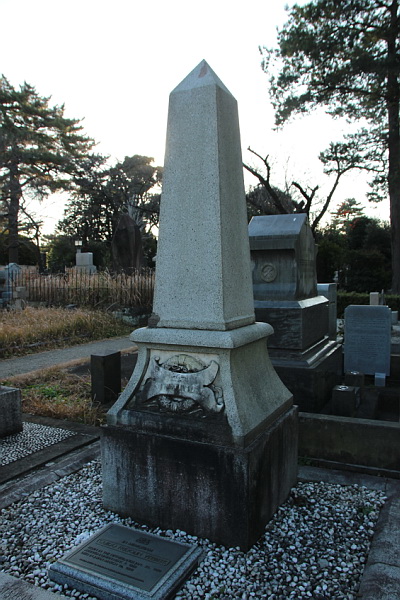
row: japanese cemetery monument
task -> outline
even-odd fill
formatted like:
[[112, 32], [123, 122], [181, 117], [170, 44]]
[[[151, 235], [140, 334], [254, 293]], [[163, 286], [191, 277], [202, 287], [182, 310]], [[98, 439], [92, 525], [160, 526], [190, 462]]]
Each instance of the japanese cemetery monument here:
[[170, 97], [153, 312], [147, 327], [136, 330], [132, 336], [138, 347], [138, 362], [127, 387], [110, 410], [102, 433], [103, 501], [106, 508], [150, 525], [183, 530], [225, 545], [249, 549], [258, 539], [279, 505], [286, 499], [297, 478], [298, 417], [291, 394], [278, 376], [268, 355], [267, 340], [274, 332], [270, 324], [255, 321], [252, 280], [237, 104], [236, 100], [204, 60], [172, 92]]

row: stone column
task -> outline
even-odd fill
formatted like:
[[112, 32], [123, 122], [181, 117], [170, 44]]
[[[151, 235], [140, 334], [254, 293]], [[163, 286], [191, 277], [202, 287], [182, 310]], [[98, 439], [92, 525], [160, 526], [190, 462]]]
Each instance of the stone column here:
[[255, 323], [237, 102], [204, 60], [171, 93], [170, 100], [153, 314], [147, 327], [135, 331], [132, 337], [139, 347], [138, 362], [129, 384], [108, 414], [108, 424], [103, 430], [103, 499], [106, 507], [152, 525], [181, 529], [226, 545], [249, 548], [260, 536], [266, 523], [289, 492], [297, 475], [297, 413], [290, 394], [276, 374], [268, 356], [266, 339], [273, 331], [267, 323]]

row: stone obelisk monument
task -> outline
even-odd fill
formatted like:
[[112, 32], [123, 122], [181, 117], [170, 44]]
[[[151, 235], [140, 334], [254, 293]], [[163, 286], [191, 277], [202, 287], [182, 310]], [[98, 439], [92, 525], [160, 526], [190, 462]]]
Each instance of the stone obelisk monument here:
[[108, 424], [103, 428], [102, 445], [104, 506], [114, 511], [150, 525], [183, 530], [228, 546], [239, 546], [245, 550], [255, 543], [279, 504], [285, 500], [297, 477], [297, 411], [292, 402], [292, 396], [279, 379], [270, 362], [266, 340], [273, 330], [267, 323], [255, 323], [237, 102], [206, 62], [202, 61], [171, 93], [170, 98], [156, 273], [154, 311], [147, 328], [136, 330], [132, 336], [139, 349], [137, 365], [128, 386], [108, 414]]

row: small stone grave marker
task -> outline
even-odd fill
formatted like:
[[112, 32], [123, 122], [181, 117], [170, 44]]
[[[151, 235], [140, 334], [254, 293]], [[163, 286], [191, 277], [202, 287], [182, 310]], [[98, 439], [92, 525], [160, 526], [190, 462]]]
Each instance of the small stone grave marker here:
[[109, 524], [51, 566], [49, 572], [50, 579], [62, 585], [66, 584], [80, 591], [91, 594], [102, 600], [162, 600], [172, 597], [190, 573], [197, 566], [202, 554], [202, 550], [193, 546], [120, 525]]
[[344, 371], [358, 371], [371, 375], [378, 373], [390, 374], [391, 330], [391, 309], [386, 306], [376, 306], [350, 305], [345, 310], [344, 362]]
[[23, 428], [21, 402], [21, 393], [19, 389], [3, 386], [0, 385], [0, 438], [21, 432]]

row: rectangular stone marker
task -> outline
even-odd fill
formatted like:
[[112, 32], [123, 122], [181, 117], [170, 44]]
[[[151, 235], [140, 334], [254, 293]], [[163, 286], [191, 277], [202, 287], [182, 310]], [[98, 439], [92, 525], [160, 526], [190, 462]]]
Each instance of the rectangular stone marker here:
[[104, 352], [91, 355], [91, 396], [94, 401], [104, 404], [115, 402], [121, 390], [121, 354], [119, 351], [114, 353]]
[[366, 374], [384, 373], [390, 375], [391, 328], [391, 309], [386, 306], [372, 306], [352, 305], [345, 309], [344, 357], [344, 371], [359, 371]]
[[162, 600], [172, 597], [190, 573], [197, 565], [202, 555], [202, 550], [194, 546], [171, 540], [120, 525], [110, 524], [99, 531], [50, 567], [49, 578], [62, 585], [66, 584], [71, 587], [95, 596], [100, 600]]
[[21, 432], [23, 430], [21, 400], [21, 393], [19, 389], [4, 386], [0, 386], [0, 438], [3, 437]]

